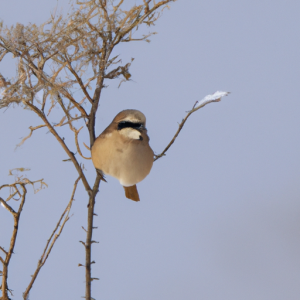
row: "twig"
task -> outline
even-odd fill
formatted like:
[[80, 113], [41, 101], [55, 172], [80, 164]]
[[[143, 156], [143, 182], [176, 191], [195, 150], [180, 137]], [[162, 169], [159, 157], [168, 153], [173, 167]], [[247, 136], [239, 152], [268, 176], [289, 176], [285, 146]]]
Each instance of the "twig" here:
[[111, 22], [110, 18], [109, 18], [106, 6], [107, 6], [106, 1], [106, 0], [104, 1], [99, 1], [99, 3], [104, 13], [104, 17], [105, 17], [107, 23], [108, 31], [109, 40], [112, 41], [112, 37]]
[[70, 61], [69, 61], [67, 57], [66, 56], [66, 61], [68, 65], [68, 68], [75, 77], [77, 81], [81, 88], [81, 89], [91, 104], [93, 101], [86, 89], [86, 88], [83, 83], [81, 78], [79, 77], [77, 73], [72, 66]]
[[86, 252], [85, 268], [86, 270], [86, 291], [85, 298], [87, 299], [91, 299], [91, 284], [92, 280], [91, 271], [91, 266], [92, 262], [91, 259], [92, 241], [93, 225], [94, 213], [95, 199], [98, 192], [101, 179], [101, 176], [98, 172], [97, 175], [93, 188], [93, 190], [90, 196], [88, 207], [88, 217], [87, 230], [86, 243], [84, 244]]
[[56, 131], [47, 118], [44, 114], [44, 113], [39, 110], [36, 106], [28, 102], [24, 101], [24, 104], [28, 106], [32, 110], [41, 118], [49, 130], [55, 137], [59, 143], [68, 155], [69, 157], [72, 161], [78, 173], [81, 177], [84, 186], [88, 193], [90, 193], [91, 189], [87, 180], [80, 166], [80, 165], [75, 157], [74, 153], [70, 151], [70, 150], [64, 141]]
[[[66, 208], [60, 218], [56, 226], [47, 242], [42, 255], [39, 261], [38, 260], [38, 265], [33, 275], [32, 274], [32, 278], [23, 295], [24, 300], [28, 299], [28, 296], [31, 289], [38, 275], [41, 268], [42, 268], [46, 261], [56, 241], [60, 235], [65, 225], [65, 224], [69, 219], [69, 213], [71, 209], [73, 201], [74, 201], [74, 197], [78, 183], [81, 178], [82, 177], [78, 177], [74, 184], [74, 186], [70, 200]], [[58, 230], [59, 226], [61, 228]]]
[[0, 196], [0, 201], [2, 206], [6, 209], [14, 216], [17, 214], [14, 210], [10, 205], [5, 202], [7, 201], [4, 201]]
[[40, 125], [35, 127], [30, 126], [29, 128], [30, 130], [30, 134], [22, 139], [22, 141], [18, 144], [17, 144], [16, 148], [21, 146], [24, 142], [32, 136], [33, 131], [38, 129], [41, 128], [46, 127], [45, 123], [44, 125]]
[[[86, 117], [83, 116], [78, 116], [80, 117], [76, 117], [71, 119], [60, 125], [61, 127], [71, 123], [74, 121], [84, 118]], [[55, 126], [59, 126], [57, 125], [59, 124], [55, 125]]]
[[78, 135], [81, 130], [83, 127], [83, 126], [77, 130], [77, 129], [72, 126], [71, 128], [70, 126], [71, 130], [75, 133], [75, 142], [77, 150], [80, 156], [84, 158], [85, 159], [89, 160], [92, 158], [90, 157], [86, 157], [82, 154], [78, 141]]
[[[2, 276], [2, 299], [5, 300], [9, 299], [7, 292], [10, 291], [8, 287], [7, 281], [8, 275], [8, 268], [10, 261], [11, 257], [13, 253], [16, 241], [18, 231], [19, 223], [20, 216], [24, 205], [27, 191], [25, 187], [25, 184], [20, 184], [21, 188], [22, 188], [23, 192], [21, 199], [21, 204], [20, 202], [19, 208], [17, 212], [15, 211], [1, 198], [0, 199], [1, 204], [12, 213], [14, 220], [14, 227], [8, 251], [5, 251], [1, 246], [1, 250], [6, 254], [5, 259], [2, 258], [1, 261], [3, 265]], [[16, 184], [14, 186], [17, 190]]]
[[12, 197], [15, 201], [16, 199], [13, 198], [13, 197], [20, 192], [16, 191], [10, 195], [6, 200], [7, 203], [11, 198], [12, 200]]
[[[113, 40], [114, 45], [117, 45], [122, 39], [125, 36], [140, 24], [148, 17], [149, 18], [151, 14], [152, 14], [156, 11], [162, 6], [166, 5], [171, 2], [173, 2], [176, 0], [163, 0], [165, 1], [161, 1], [155, 4], [155, 1], [153, 6], [150, 10], [149, 6], [145, 5], [140, 5], [140, 11], [135, 20], [131, 23], [129, 27], [123, 31], [121, 31], [117, 34], [116, 35]], [[144, 13], [142, 16], [140, 13], [143, 7], [144, 7]]]
[[186, 116], [179, 125], [179, 127], [174, 136], [167, 146], [166, 147], [162, 152], [161, 154], [157, 155], [155, 155], [154, 161], [158, 160], [160, 158], [165, 155], [165, 154], [175, 141], [177, 137], [182, 129], [185, 123], [190, 116], [190, 115], [203, 107], [208, 104], [214, 102], [219, 102], [223, 96], [227, 96], [230, 92], [217, 92], [212, 95], [209, 95], [199, 102], [197, 100], [196, 102], [192, 108], [191, 111], [188, 112]]
[[[66, 116], [64, 116], [59, 123], [54, 125], [54, 127], [63, 127], [61, 126], [69, 125], [74, 121], [84, 118], [84, 116], [77, 117], [73, 118], [69, 118], [71, 119], [65, 122]], [[44, 125], [40, 125], [35, 127], [30, 126], [29, 128], [30, 130], [30, 134], [28, 136], [24, 137], [20, 143], [16, 145], [16, 148], [21, 146], [24, 142], [32, 136], [34, 130], [40, 129], [41, 128], [46, 127], [45, 123]], [[87, 158], [85, 159], [89, 159], [91, 158]]]
[[91, 149], [83, 142], [84, 146], [89, 150]]
[[7, 256], [7, 250], [6, 252], [4, 248], [0, 246], [0, 250], [2, 250]]

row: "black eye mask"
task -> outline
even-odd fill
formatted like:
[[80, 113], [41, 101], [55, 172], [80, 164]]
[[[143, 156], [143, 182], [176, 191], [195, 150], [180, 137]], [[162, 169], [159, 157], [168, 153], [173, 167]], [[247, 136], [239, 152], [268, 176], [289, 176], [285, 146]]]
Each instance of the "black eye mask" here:
[[135, 123], [128, 121], [122, 121], [118, 123], [118, 130], [120, 130], [124, 128], [131, 128], [139, 130], [140, 129], [144, 126], [143, 125], [142, 123]]

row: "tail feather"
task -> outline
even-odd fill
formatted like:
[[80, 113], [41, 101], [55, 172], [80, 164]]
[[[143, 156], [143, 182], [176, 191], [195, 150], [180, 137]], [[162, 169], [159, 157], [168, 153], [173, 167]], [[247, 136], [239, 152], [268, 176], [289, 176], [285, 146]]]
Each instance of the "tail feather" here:
[[137, 189], [136, 185], [132, 185], [134, 186], [124, 187], [123, 185], [125, 192], [125, 196], [129, 199], [133, 200], [134, 201], [140, 201], [139, 195]]

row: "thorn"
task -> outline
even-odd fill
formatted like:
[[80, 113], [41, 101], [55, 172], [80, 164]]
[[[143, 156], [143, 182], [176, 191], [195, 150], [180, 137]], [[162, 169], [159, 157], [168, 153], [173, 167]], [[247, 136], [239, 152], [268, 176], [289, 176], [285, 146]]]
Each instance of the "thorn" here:
[[64, 162], [71, 161], [71, 159], [64, 159], [66, 160], [61, 160]]
[[102, 171], [98, 169], [96, 169], [97, 174], [100, 175], [100, 179], [105, 182], [107, 182]]
[[100, 243], [97, 241], [91, 241], [91, 243]]
[[82, 241], [78, 241], [81, 243], [86, 247], [86, 244]]
[[86, 232], [88, 231], [82, 226], [82, 229]]

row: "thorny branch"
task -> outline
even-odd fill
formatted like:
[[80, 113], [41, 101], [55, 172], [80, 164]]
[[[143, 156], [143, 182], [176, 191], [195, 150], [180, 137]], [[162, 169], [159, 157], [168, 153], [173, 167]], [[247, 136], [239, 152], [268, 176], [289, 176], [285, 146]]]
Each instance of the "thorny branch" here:
[[[2, 271], [2, 282], [1, 286], [2, 296], [1, 300], [9, 300], [8, 292], [12, 293], [8, 286], [7, 282], [8, 278], [8, 269], [11, 258], [15, 247], [19, 226], [19, 222], [22, 210], [24, 206], [27, 192], [26, 185], [29, 184], [33, 185], [38, 182], [41, 184], [41, 188], [44, 184], [43, 179], [35, 181], [31, 181], [26, 178], [19, 178], [15, 183], [11, 184], [1, 185], [0, 190], [4, 188], [8, 188], [13, 190], [12, 195], [20, 194], [20, 204], [16, 212], [7, 202], [13, 198], [11, 195], [5, 200], [0, 197], [0, 201], [2, 206], [6, 209], [12, 214], [14, 221], [14, 228], [12, 234], [8, 251], [1, 247], [0, 248], [4, 254], [4, 258], [0, 256], [0, 260], [2, 263], [3, 268]], [[22, 190], [20, 193], [20, 189]]]
[[[162, 10], [176, 0], [165, 0], [156, 2], [152, 0], [142, 0], [140, 5], [134, 5], [128, 10], [123, 9], [124, 0], [116, 1], [92, 0], [82, 2], [76, 1], [77, 6], [70, 13], [68, 17], [64, 18], [60, 15], [53, 14], [49, 20], [40, 26], [33, 24], [26, 26], [18, 24], [10, 28], [5, 28], [0, 24], [0, 62], [9, 52], [18, 62], [18, 72], [17, 77], [8, 79], [0, 74], [0, 108], [7, 107], [16, 104], [32, 111], [42, 120], [42, 124], [35, 127], [30, 127], [30, 134], [22, 140], [20, 144], [30, 137], [35, 130], [46, 127], [62, 147], [68, 155], [81, 179], [89, 198], [88, 213], [88, 224], [86, 242], [86, 300], [91, 300], [91, 282], [93, 278], [91, 274], [91, 251], [95, 198], [99, 188], [100, 180], [105, 180], [97, 173], [94, 184], [90, 185], [82, 168], [79, 159], [90, 159], [83, 155], [78, 142], [78, 134], [84, 125], [89, 137], [90, 150], [95, 140], [95, 132], [96, 116], [103, 88], [105, 88], [105, 80], [116, 79], [122, 74], [124, 78], [121, 82], [129, 80], [131, 76], [129, 69], [132, 61], [121, 66], [121, 61], [116, 61], [116, 57], [111, 58], [111, 54], [117, 45], [122, 42], [139, 41], [148, 41], [153, 32], [139, 37], [134, 36], [140, 25], [153, 26], [160, 16]], [[67, 144], [61, 133], [61, 126], [68, 124], [75, 137], [75, 146]], [[76, 149], [80, 157], [75, 155]]]
[[91, 289], [92, 275], [91, 271], [92, 259], [92, 240], [94, 216], [95, 215], [94, 211], [95, 203], [96, 196], [99, 190], [99, 187], [101, 179], [101, 174], [97, 173], [96, 179], [94, 185], [92, 193], [89, 200], [88, 207], [88, 211], [87, 230], [85, 246], [86, 251], [86, 255], [85, 264], [86, 274], [85, 279], [86, 277], [86, 293], [85, 298], [87, 299], [91, 299]]

